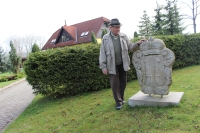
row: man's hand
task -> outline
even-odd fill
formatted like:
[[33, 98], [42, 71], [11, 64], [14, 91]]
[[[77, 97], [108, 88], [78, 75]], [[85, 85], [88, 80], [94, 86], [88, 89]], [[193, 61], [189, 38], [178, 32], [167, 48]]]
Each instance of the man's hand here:
[[146, 39], [141, 39], [138, 43], [137, 41], [138, 46], [142, 43], [146, 41]]
[[108, 71], [106, 70], [102, 70], [103, 74], [107, 75], [108, 73]]

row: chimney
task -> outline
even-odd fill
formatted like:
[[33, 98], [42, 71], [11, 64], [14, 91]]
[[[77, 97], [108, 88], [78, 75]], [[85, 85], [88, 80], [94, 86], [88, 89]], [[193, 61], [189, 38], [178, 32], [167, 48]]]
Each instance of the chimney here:
[[65, 21], [65, 27], [66, 25], [66, 19]]

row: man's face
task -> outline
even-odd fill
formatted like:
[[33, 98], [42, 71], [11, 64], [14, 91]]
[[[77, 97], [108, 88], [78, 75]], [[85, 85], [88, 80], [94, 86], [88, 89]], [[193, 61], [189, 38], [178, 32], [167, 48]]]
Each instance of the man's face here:
[[117, 36], [120, 32], [120, 26], [111, 26], [110, 29], [113, 35]]

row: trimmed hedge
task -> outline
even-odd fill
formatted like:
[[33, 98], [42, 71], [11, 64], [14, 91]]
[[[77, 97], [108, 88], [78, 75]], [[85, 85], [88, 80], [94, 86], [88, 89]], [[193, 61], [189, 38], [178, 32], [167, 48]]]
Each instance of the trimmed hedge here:
[[[84, 46], [78, 45], [76, 46], [66, 47], [62, 48], [52, 49], [35, 53], [31, 53], [29, 57], [24, 64], [24, 69], [27, 76], [27, 80], [32, 86], [36, 94], [51, 95], [55, 97], [66, 94], [73, 95], [82, 92], [94, 91], [110, 87], [109, 80], [108, 76], [103, 75], [99, 67], [99, 55], [100, 45], [90, 45]], [[177, 68], [196, 64], [200, 64], [200, 34], [193, 34], [191, 35], [185, 35], [163, 36], [158, 36], [153, 38], [158, 38], [162, 39], [165, 43], [167, 48], [171, 49], [174, 53], [176, 58], [173, 68]], [[131, 70], [128, 71], [128, 81], [135, 79], [136, 75], [135, 70], [132, 64], [130, 64]], [[130, 53], [131, 58], [133, 53]]]
[[54, 49], [50, 49], [45, 51], [35, 53], [31, 53], [31, 54], [24, 64], [24, 69], [27, 76], [27, 80], [32, 86], [36, 94], [40, 93], [44, 95], [53, 95], [55, 98], [61, 94], [68, 94], [73, 95], [81, 92], [85, 92], [93, 90], [97, 90], [109, 87], [108, 76], [103, 75], [99, 67], [99, 45], [90, 45], [86, 47], [79, 46], [67, 47]]
[[178, 68], [186, 66], [195, 65], [200, 64], [200, 34], [193, 34], [189, 35], [185, 35], [163, 36], [160, 36], [156, 37], [162, 39], [165, 43], [167, 48], [171, 49], [174, 53], [176, 58], [175, 62], [173, 66], [173, 68]]
[[[196, 65], [200, 64], [200, 33], [196, 34], [192, 34], [188, 35], [189, 34], [183, 34], [160, 36], [154, 36], [154, 38], [158, 38], [163, 40], [167, 48], [171, 49], [174, 53], [176, 58], [175, 61], [174, 65], [173, 63], [173, 68], [178, 68], [186, 66], [195, 65]], [[136, 38], [131, 40], [133, 41], [131, 42], [135, 42], [139, 40], [140, 40], [140, 38]]]

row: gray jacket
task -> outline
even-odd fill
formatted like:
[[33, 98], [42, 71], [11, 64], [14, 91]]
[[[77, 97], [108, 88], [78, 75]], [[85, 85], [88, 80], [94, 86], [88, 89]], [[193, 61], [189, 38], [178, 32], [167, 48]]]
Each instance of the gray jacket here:
[[[102, 43], [100, 48], [99, 65], [100, 65], [99, 67], [103, 70], [107, 70], [109, 74], [116, 74], [115, 65], [115, 57], [114, 48], [111, 36], [109, 31], [109, 33], [103, 36]], [[120, 40], [122, 52], [122, 57], [124, 70], [127, 71], [130, 69], [130, 58], [128, 52], [132, 52], [138, 48], [138, 47], [137, 43], [134, 43], [130, 42], [128, 38], [125, 34], [121, 33], [118, 35], [120, 36]]]

